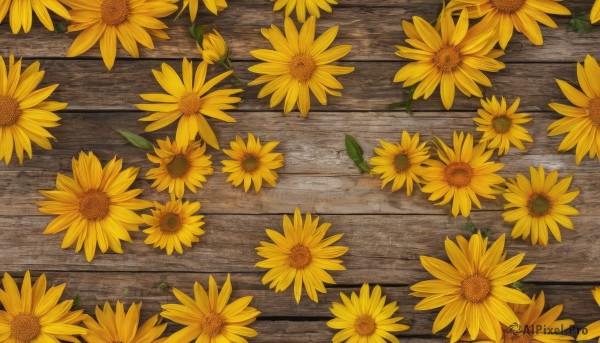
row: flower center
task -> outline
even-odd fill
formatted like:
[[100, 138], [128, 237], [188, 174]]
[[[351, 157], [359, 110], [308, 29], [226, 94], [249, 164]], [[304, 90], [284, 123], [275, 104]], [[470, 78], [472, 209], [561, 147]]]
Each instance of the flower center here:
[[309, 249], [302, 245], [297, 245], [292, 248], [289, 257], [289, 264], [292, 268], [297, 269], [303, 269], [309, 265], [312, 259], [312, 257]]
[[194, 115], [198, 113], [202, 105], [202, 102], [199, 96], [194, 93], [188, 93], [181, 97], [179, 104], [179, 108], [181, 112], [185, 115]]
[[174, 233], [180, 230], [180, 229], [182, 225], [181, 219], [178, 214], [170, 212], [163, 215], [160, 220], [159, 224], [160, 228], [161, 231], [167, 233]]
[[215, 313], [211, 313], [208, 317], [205, 318], [202, 329], [204, 333], [210, 337], [214, 337], [220, 334], [225, 323], [223, 319], [219, 314]]
[[467, 163], [461, 162], [455, 162], [448, 165], [445, 169], [445, 178], [446, 182], [452, 186], [457, 187], [463, 187], [469, 185], [473, 175], [473, 170]]
[[[589, 118], [595, 126], [600, 127], [600, 97], [596, 97], [590, 101], [590, 104], [587, 110], [588, 112], [588, 116]], [[0, 118], [1, 118], [2, 118], [1, 112], [0, 114]], [[0, 123], [1, 125], [2, 120], [0, 119]], [[1, 104], [1, 99], [0, 102]]]
[[355, 329], [359, 335], [364, 336], [369, 336], [375, 332], [376, 328], [376, 324], [373, 318], [369, 315], [365, 314], [357, 317], [354, 324], [355, 328]]
[[247, 172], [252, 172], [258, 169], [258, 159], [254, 156], [249, 155], [243, 160], [242, 165], [243, 169]]
[[405, 171], [410, 167], [410, 163], [409, 159], [407, 155], [403, 153], [399, 153], [395, 158], [395, 163], [396, 169], [398, 173], [401, 173]]
[[300, 54], [293, 57], [290, 64], [290, 75], [305, 84], [311, 77], [313, 73], [316, 69], [316, 64], [312, 57], [306, 54]]
[[101, 17], [103, 22], [108, 25], [117, 25], [121, 23], [126, 20], [129, 12], [128, 5], [128, 0], [103, 0], [101, 6]]
[[510, 130], [512, 122], [507, 116], [503, 115], [502, 116], [498, 116], [493, 119], [492, 124], [496, 132], [501, 134], [506, 133]]
[[434, 57], [434, 62], [440, 71], [446, 72], [451, 71], [461, 63], [461, 57], [459, 51], [456, 47], [452, 46], [448, 46], [443, 48], [438, 51]]
[[89, 190], [82, 195], [79, 199], [79, 211], [83, 217], [89, 220], [96, 220], [104, 218], [108, 214], [109, 210], [110, 200], [108, 196], [103, 192], [96, 190]]
[[19, 107], [19, 102], [15, 99], [9, 96], [0, 95], [0, 126], [6, 126], [13, 125], [18, 119], [21, 112]]
[[528, 205], [530, 215], [535, 216], [533, 217], [538, 217], [546, 215], [549, 211], [551, 207], [551, 203], [549, 198], [545, 195], [541, 194], [534, 194], [530, 199]]
[[526, 333], [511, 332], [509, 332], [505, 334], [504, 341], [506, 343], [528, 343], [532, 342], [532, 336]]
[[514, 12], [518, 10], [525, 4], [526, 0], [492, 0], [492, 6], [496, 8], [497, 10], [501, 12], [510, 13]]
[[25, 342], [29, 342], [34, 339], [39, 335], [41, 331], [41, 327], [40, 322], [38, 317], [30, 313], [21, 313], [15, 316], [10, 324], [11, 332], [11, 337], [18, 341]]
[[478, 303], [482, 301], [489, 295], [491, 290], [491, 286], [490, 281], [486, 278], [482, 276], [478, 275], [474, 275], [462, 281], [462, 294], [465, 299], [470, 302]]
[[166, 166], [168, 172], [170, 176], [175, 178], [179, 178], [185, 175], [189, 167], [189, 163], [186, 157], [182, 154], [176, 154]]

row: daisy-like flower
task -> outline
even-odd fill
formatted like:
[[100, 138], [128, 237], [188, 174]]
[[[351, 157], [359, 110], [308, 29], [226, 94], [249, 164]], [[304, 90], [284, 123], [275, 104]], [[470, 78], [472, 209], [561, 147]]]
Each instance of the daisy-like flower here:
[[590, 19], [592, 23], [593, 24], [599, 21], [600, 21], [600, 0], [595, 0], [595, 2], [592, 8], [590, 15]]
[[478, 196], [490, 199], [495, 199], [493, 187], [504, 182], [504, 179], [495, 173], [503, 168], [505, 164], [488, 161], [492, 154], [493, 150], [486, 150], [485, 143], [474, 144], [472, 135], [454, 132], [453, 139], [453, 148], [448, 147], [444, 142], [438, 139], [436, 140], [437, 152], [440, 161], [431, 159], [425, 162], [426, 167], [423, 176], [425, 185], [421, 190], [426, 193], [432, 193], [428, 200], [435, 201], [442, 199], [437, 205], [444, 205], [452, 201], [452, 214], [456, 217], [460, 212], [465, 218], [469, 216], [473, 203], [478, 208], [482, 208]]
[[509, 304], [530, 304], [532, 299], [510, 285], [526, 276], [534, 269], [535, 265], [519, 265], [526, 254], [520, 254], [505, 260], [506, 256], [504, 249], [505, 234], [488, 247], [488, 238], [483, 238], [480, 232], [467, 239], [462, 236], [457, 236], [457, 244], [448, 238], [445, 242], [445, 250], [452, 264], [433, 257], [421, 256], [421, 265], [436, 279], [423, 281], [411, 286], [413, 296], [425, 298], [415, 306], [415, 310], [430, 310], [442, 307], [433, 324], [432, 332], [436, 333], [454, 322], [449, 335], [451, 343], [458, 341], [467, 329], [471, 341], [482, 333], [495, 342], [499, 339], [500, 323], [508, 326], [521, 323]]
[[21, 165], [24, 159], [24, 152], [26, 152], [29, 158], [32, 159], [32, 142], [44, 149], [48, 150], [52, 148], [49, 138], [54, 138], [46, 129], [58, 126], [60, 118], [53, 111], [61, 110], [67, 107], [66, 103], [56, 102], [47, 100], [58, 86], [58, 84], [51, 85], [40, 89], [36, 89], [44, 77], [45, 72], [39, 70], [40, 63], [35, 61], [21, 73], [22, 61], [20, 60], [15, 63], [14, 57], [11, 53], [7, 69], [4, 59], [0, 56], [0, 160], [4, 159], [6, 164], [10, 163], [14, 150]]
[[333, 336], [332, 343], [351, 342], [387, 342], [398, 343], [400, 342], [392, 333], [408, 330], [409, 326], [398, 323], [403, 317], [393, 317], [399, 308], [396, 302], [391, 302], [386, 304], [386, 296], [382, 296], [381, 287], [377, 284], [370, 293], [369, 285], [365, 283], [362, 286], [358, 296], [354, 291], [349, 298], [344, 293], [340, 292], [340, 296], [342, 300], [342, 304], [334, 302], [330, 310], [336, 318], [328, 321], [326, 326], [340, 331]]
[[236, 136], [236, 141], [230, 142], [231, 150], [227, 149], [222, 150], [234, 160], [223, 160], [223, 173], [231, 173], [226, 180], [237, 187], [243, 183], [245, 192], [249, 190], [252, 183], [256, 192], [260, 191], [264, 179], [271, 187], [275, 187], [278, 175], [275, 171], [283, 166], [284, 159], [283, 154], [271, 151], [280, 143], [276, 141], [267, 142], [264, 146], [260, 143], [260, 139], [254, 137], [253, 133], [248, 133], [247, 145], [240, 136]]
[[213, 174], [211, 155], [206, 155], [206, 145], [202, 144], [198, 141], [181, 146], [175, 141], [171, 142], [168, 136], [165, 140], [157, 140], [158, 146], [154, 148], [156, 156], [149, 153], [146, 155], [150, 161], [160, 166], [150, 169], [146, 175], [146, 179], [153, 180], [152, 187], [156, 187], [159, 192], [163, 191], [168, 188], [168, 193], [174, 193], [177, 198], [182, 198], [186, 188], [196, 194], [198, 188], [203, 188], [202, 182], [207, 182], [206, 176]]
[[246, 296], [229, 303], [232, 290], [232, 286], [229, 274], [220, 292], [212, 274], [209, 278], [208, 293], [197, 281], [194, 285], [194, 295], [193, 299], [177, 289], [173, 288], [174, 295], [182, 304], [167, 304], [162, 306], [161, 316], [186, 327], [173, 334], [163, 343], [202, 342], [221, 342], [225, 343], [246, 342], [245, 337], [256, 337], [258, 332], [246, 326], [255, 321], [260, 312], [256, 309], [248, 306], [252, 300], [252, 296]]
[[121, 241], [132, 242], [129, 231], [138, 231], [138, 226], [143, 223], [141, 217], [134, 211], [146, 209], [151, 206], [151, 202], [136, 198], [142, 193], [142, 189], [129, 189], [137, 177], [139, 168], [133, 167], [122, 170], [122, 160], [115, 157], [103, 167], [100, 161], [92, 152], [86, 153], [80, 152], [78, 159], [73, 158], [72, 163], [73, 178], [57, 173], [56, 190], [43, 190], [39, 192], [49, 199], [38, 202], [40, 212], [57, 216], [45, 229], [44, 234], [54, 234], [67, 230], [61, 247], [65, 249], [76, 243], [76, 252], [84, 248], [87, 261], [91, 263], [96, 251], [97, 245], [104, 254], [109, 248], [116, 253], [123, 253]]
[[182, 78], [180, 78], [172, 67], [164, 62], [161, 67], [162, 71], [152, 70], [158, 83], [168, 94], [140, 94], [144, 100], [154, 102], [150, 104], [136, 104], [137, 108], [141, 110], [155, 112], [150, 115], [139, 120], [153, 122], [145, 128], [146, 132], [158, 130], [178, 120], [176, 135], [176, 140], [179, 146], [187, 145], [189, 141], [194, 141], [197, 135], [211, 147], [219, 149], [218, 141], [212, 129], [205, 116], [231, 123], [237, 121], [222, 110], [236, 109], [234, 105], [240, 102], [241, 98], [232, 96], [243, 91], [242, 89], [225, 89], [209, 92], [213, 87], [233, 73], [232, 70], [225, 72], [206, 82], [206, 78], [208, 63], [203, 61], [198, 66], [194, 75], [192, 63], [184, 57], [182, 67]]
[[580, 213], [573, 207], [569, 205], [579, 194], [580, 190], [568, 191], [572, 181], [572, 175], [558, 181], [558, 171], [554, 170], [546, 176], [544, 168], [540, 165], [537, 171], [534, 167], [530, 167], [530, 179], [521, 174], [517, 174], [516, 179], [510, 179], [507, 183], [508, 188], [503, 195], [507, 202], [504, 207], [503, 217], [506, 222], [515, 223], [512, 232], [512, 239], [521, 236], [524, 240], [531, 236], [532, 245], [539, 244], [546, 247], [548, 241], [548, 229], [558, 242], [562, 241], [559, 224], [568, 229], [574, 230], [574, 226], [568, 216], [575, 216]]
[[133, 303], [126, 312], [123, 304], [118, 300], [114, 311], [109, 303], [105, 302], [103, 310], [96, 305], [96, 321], [92, 316], [88, 316], [83, 322], [89, 330], [87, 334], [83, 337], [87, 343], [111, 343], [115, 342], [124, 343], [156, 343], [167, 327], [166, 323], [158, 325], [159, 321], [159, 316], [155, 315], [139, 326], [140, 315], [142, 303]]
[[321, 10], [331, 14], [332, 10], [332, 5], [336, 5], [338, 4], [337, 0], [306, 0], [302, 1], [290, 0], [271, 0], [274, 4], [273, 12], [281, 10], [285, 7], [285, 16], [290, 17], [292, 13], [295, 9], [297, 20], [303, 24], [306, 20], [306, 12], [308, 12], [309, 16], [313, 16], [320, 19]]
[[262, 279], [263, 284], [270, 283], [269, 288], [275, 288], [276, 292], [285, 291], [294, 281], [294, 294], [296, 302], [300, 302], [303, 284], [307, 295], [315, 302], [319, 302], [317, 292], [326, 293], [325, 283], [330, 284], [336, 283], [326, 270], [345, 270], [341, 260], [337, 259], [346, 253], [349, 248], [342, 246], [330, 246], [342, 238], [343, 234], [337, 234], [327, 238], [325, 236], [331, 224], [327, 223], [319, 224], [319, 216], [313, 220], [311, 214], [307, 212], [304, 224], [300, 210], [296, 208], [294, 214], [293, 223], [286, 214], [283, 218], [283, 235], [276, 231], [267, 228], [266, 232], [273, 243], [261, 241], [261, 246], [257, 248], [257, 254], [266, 259], [257, 263], [257, 267], [269, 269]]
[[380, 140], [381, 148], [375, 147], [374, 151], [377, 156], [370, 158], [370, 164], [374, 166], [372, 170], [372, 174], [381, 174], [382, 183], [381, 188], [383, 189], [389, 182], [393, 181], [392, 188], [392, 193], [398, 190], [406, 184], [406, 191], [409, 196], [412, 194], [414, 185], [422, 182], [421, 177], [424, 171], [423, 163], [430, 158], [429, 149], [424, 142], [420, 144], [418, 132], [411, 138], [407, 131], [403, 131], [401, 142], [395, 143]]
[[[582, 341], [594, 339], [600, 337], [600, 320], [599, 320], [592, 323], [585, 327], [586, 330], [581, 330], [577, 337], [577, 341]], [[596, 302], [600, 307], [600, 287], [596, 287], [592, 290], [592, 294]]]
[[[218, 12], [225, 10], [227, 6], [226, 0], [202, 0], [205, 6], [213, 15], [218, 15]], [[183, 0], [183, 4], [182, 11], [189, 7], [190, 17], [192, 22], [194, 22], [199, 11], [199, 0]]]
[[2, 281], [3, 288], [0, 292], [0, 302], [3, 308], [0, 312], [0, 342], [17, 343], [58, 342], [59, 340], [71, 342], [80, 342], [75, 336], [83, 335], [87, 333], [86, 329], [77, 325], [87, 317], [82, 310], [70, 311], [73, 305], [73, 300], [66, 300], [59, 303], [60, 298], [66, 286], [65, 283], [46, 289], [47, 283], [45, 274], [41, 275], [32, 286], [30, 272], [26, 271], [20, 291], [14, 279], [6, 272]]
[[553, 122], [548, 128], [549, 137], [568, 133], [559, 146], [557, 151], [568, 151], [576, 146], [576, 164], [579, 165], [585, 155], [589, 153], [590, 158], [597, 157], [600, 161], [600, 67], [595, 59], [591, 56], [587, 55], [583, 64], [577, 63], [577, 75], [581, 91], [561, 80], [556, 81], [566, 97], [574, 106], [551, 102], [549, 106], [564, 117]]
[[441, 99], [445, 108], [450, 109], [453, 104], [456, 88], [466, 95], [483, 97], [479, 84], [491, 88], [491, 82], [482, 71], [497, 72], [505, 67], [504, 63], [495, 59], [503, 54], [500, 50], [494, 50], [497, 40], [493, 29], [482, 29], [481, 26], [469, 28], [468, 14], [466, 10], [461, 12], [460, 16], [455, 24], [450, 11], [444, 11], [440, 16], [439, 24], [440, 30], [438, 31], [424, 19], [417, 16], [413, 17], [413, 23], [403, 20], [403, 27], [407, 37], [406, 42], [413, 47], [399, 46], [396, 55], [413, 61], [403, 67], [397, 72], [394, 78], [394, 82], [404, 82], [402, 87], [409, 87], [418, 83], [413, 96], [413, 100], [422, 97], [426, 99], [440, 86]]
[[284, 100], [284, 113], [289, 113], [297, 103], [301, 115], [305, 117], [309, 114], [310, 104], [310, 93], [314, 94], [321, 105], [327, 105], [327, 94], [335, 96], [342, 96], [338, 90], [344, 89], [342, 85], [334, 76], [351, 73], [355, 68], [330, 64], [349, 54], [352, 45], [341, 45], [329, 48], [338, 33], [338, 26], [331, 27], [315, 40], [315, 17], [311, 17], [303, 24], [299, 33], [291, 18], [286, 17], [284, 23], [285, 36], [275, 25], [261, 30], [263, 35], [273, 46], [274, 50], [262, 49], [249, 51], [253, 57], [266, 62], [254, 65], [249, 68], [251, 72], [263, 75], [248, 83], [249, 86], [265, 84], [258, 94], [258, 98], [262, 98], [272, 94], [270, 101], [270, 108], [274, 107]]
[[207, 33], [203, 35], [202, 45], [197, 43], [197, 47], [200, 54], [202, 58], [206, 63], [211, 64], [216, 64], [214, 63], [223, 64], [228, 59], [229, 55], [229, 50], [227, 45], [223, 38], [216, 29], [211, 33]]
[[511, 144], [524, 152], [526, 149], [522, 142], [533, 142], [533, 138], [529, 134], [527, 130], [521, 125], [532, 120], [529, 113], [516, 113], [521, 100], [518, 97], [513, 104], [507, 108], [507, 102], [503, 96], [499, 102], [494, 95], [491, 99], [481, 99], [482, 108], [478, 109], [479, 116], [473, 119], [477, 125], [477, 131], [484, 133], [480, 141], [486, 143], [489, 149], [498, 149], [498, 157], [508, 153]]
[[10, 10], [9, 19], [11, 29], [13, 34], [19, 33], [22, 28], [25, 33], [29, 32], [32, 26], [33, 11], [42, 24], [50, 31], [54, 31], [54, 25], [49, 13], [49, 10], [65, 19], [70, 20], [71, 18], [67, 9], [57, 0], [0, 0], [0, 25]]
[[145, 224], [151, 226], [142, 231], [148, 235], [144, 242], [146, 244], [152, 245], [156, 248], [165, 249], [168, 255], [172, 254], [174, 250], [183, 255], [183, 250], [182, 245], [190, 247], [195, 243], [200, 241], [199, 237], [206, 232], [201, 228], [204, 224], [203, 215], [195, 215], [199, 210], [201, 206], [200, 202], [193, 202], [179, 200], [168, 202], [165, 206], [155, 202], [155, 208], [150, 215], [143, 214], [142, 218]]

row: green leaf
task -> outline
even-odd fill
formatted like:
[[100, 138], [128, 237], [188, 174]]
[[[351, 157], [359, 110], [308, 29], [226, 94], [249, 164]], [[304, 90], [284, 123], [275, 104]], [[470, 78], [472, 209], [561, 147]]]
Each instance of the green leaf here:
[[143, 137], [134, 133], [124, 130], [117, 130], [120, 134], [126, 138], [131, 144], [139, 148], [147, 150], [153, 150], [154, 147], [152, 143]]
[[522, 288], [524, 284], [523, 283], [519, 281], [515, 281], [511, 286], [511, 287], [516, 289], [521, 290], [521, 288]]
[[194, 23], [190, 27], [190, 33], [192, 36], [200, 46], [202, 49], [203, 39], [205, 29], [203, 25]]
[[165, 282], [162, 282], [156, 286], [158, 287], [156, 288], [161, 289], [166, 289], [170, 288], [170, 285], [169, 284]]
[[415, 91], [418, 85], [419, 84], [415, 84], [408, 88], [408, 94], [406, 95], [406, 99], [400, 102], [393, 103], [388, 105], [387, 108], [388, 110], [401, 109], [405, 109], [405, 111], [409, 114], [413, 114], [412, 107], [411, 107], [414, 100], [413, 97]]
[[366, 161], [365, 161], [363, 156], [364, 152], [362, 148], [355, 138], [347, 134], [345, 136], [345, 144], [348, 156], [349, 156], [356, 166], [362, 173], [366, 173], [370, 172], [370, 168]]
[[589, 13], [583, 12], [574, 12], [572, 17], [567, 28], [568, 31], [583, 33], [588, 33], [594, 29], [594, 25], [592, 25], [590, 21], [590, 17]]
[[484, 229], [477, 228], [473, 222], [469, 219], [460, 229], [468, 232], [473, 235], [473, 234], [477, 234], [479, 231], [484, 239], [487, 237], [491, 234], [491, 230], [487, 228], [482, 228]]
[[64, 23], [60, 22], [55, 25], [55, 32], [60, 33], [66, 33], [68, 31], [66, 25]]
[[78, 310], [82, 309], [81, 304], [81, 300], [79, 294], [76, 294], [76, 295], [73, 300], [73, 304], [71, 310]]

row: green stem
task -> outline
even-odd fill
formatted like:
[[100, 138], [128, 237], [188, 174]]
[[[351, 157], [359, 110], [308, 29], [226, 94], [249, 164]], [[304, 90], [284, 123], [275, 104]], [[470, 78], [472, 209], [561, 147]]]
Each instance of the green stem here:
[[[233, 70], [233, 68], [229, 59], [230, 58], [226, 58], [223, 62], [219, 63], [227, 70]], [[242, 88], [244, 88], [244, 86], [243, 82], [239, 79], [235, 73], [234, 71], [231, 75], [234, 79], [235, 84], [239, 87]]]

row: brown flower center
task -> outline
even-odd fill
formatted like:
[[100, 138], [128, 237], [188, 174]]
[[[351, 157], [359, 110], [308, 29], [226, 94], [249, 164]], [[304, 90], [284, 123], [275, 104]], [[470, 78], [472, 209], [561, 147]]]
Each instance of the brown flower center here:
[[104, 218], [108, 214], [109, 210], [110, 200], [108, 196], [103, 192], [96, 190], [89, 190], [79, 197], [79, 211], [83, 217], [89, 220], [98, 220]]
[[15, 99], [9, 96], [0, 95], [0, 126], [7, 126], [15, 124], [18, 119], [21, 112], [19, 107], [19, 102]]
[[181, 97], [179, 104], [179, 108], [181, 112], [185, 115], [196, 115], [201, 108], [202, 102], [199, 96], [194, 93], [188, 93]]
[[547, 195], [541, 194], [534, 194], [530, 199], [528, 203], [529, 212], [531, 216], [538, 217], [546, 215], [550, 211], [551, 207], [551, 202]]
[[103, 0], [101, 6], [101, 17], [103, 22], [108, 25], [117, 25], [121, 23], [126, 20], [129, 12], [128, 5], [128, 0]]
[[289, 264], [292, 268], [297, 269], [303, 269], [309, 265], [312, 259], [312, 257], [309, 249], [302, 245], [297, 245], [292, 248], [289, 257]]
[[465, 299], [470, 302], [478, 303], [482, 301], [490, 294], [491, 290], [491, 285], [490, 281], [486, 278], [482, 276], [478, 275], [474, 275], [462, 281], [462, 294]]
[[176, 154], [166, 166], [168, 172], [170, 176], [176, 178], [180, 178], [186, 174], [188, 170], [189, 166], [189, 162], [184, 154]]
[[[589, 118], [596, 127], [600, 127], [600, 97], [596, 97], [590, 101], [590, 104], [587, 110]], [[0, 112], [0, 118], [2, 117]], [[0, 125], [1, 123], [1, 118], [0, 120]]]
[[493, 127], [496, 132], [501, 134], [506, 133], [510, 130], [512, 123], [512, 122], [507, 116], [501, 115], [503, 116], [498, 116], [493, 119], [492, 122]]
[[214, 337], [220, 334], [225, 323], [223, 319], [219, 314], [215, 313], [211, 313], [208, 317], [205, 318], [202, 329], [204, 333], [210, 337]]
[[514, 12], [518, 10], [525, 4], [526, 0], [492, 0], [492, 6], [496, 8], [497, 10], [501, 12], [510, 13]]
[[180, 230], [182, 226], [182, 222], [180, 217], [178, 214], [170, 212], [163, 215], [160, 220], [159, 224], [160, 228], [161, 231], [167, 233], [174, 233]]
[[473, 175], [473, 170], [469, 164], [462, 162], [455, 162], [450, 164], [446, 167], [444, 171], [445, 177], [446, 182], [452, 186], [457, 187], [463, 187], [469, 185]]
[[410, 167], [410, 163], [409, 159], [407, 155], [403, 153], [399, 153], [395, 158], [395, 163], [396, 169], [398, 173], [401, 173], [405, 171]]
[[41, 330], [41, 325], [38, 317], [30, 313], [21, 313], [14, 317], [10, 324], [12, 338], [22, 342], [29, 342], [34, 339], [40, 334]]
[[434, 57], [434, 62], [440, 71], [446, 72], [451, 71], [460, 64], [461, 60], [460, 52], [456, 47], [452, 46], [448, 46], [443, 48], [438, 51]]
[[313, 73], [316, 69], [316, 64], [313, 58], [306, 54], [300, 54], [293, 57], [290, 63], [290, 75], [305, 84], [311, 77]]
[[255, 156], [249, 155], [247, 156], [246, 156], [242, 163], [242, 168], [247, 172], [252, 172], [258, 169], [259, 163], [258, 159]]
[[376, 324], [372, 316], [368, 315], [365, 314], [357, 317], [354, 323], [355, 329], [359, 335], [364, 336], [369, 336], [375, 332], [376, 328]]
[[529, 343], [533, 341], [532, 336], [526, 333], [510, 332], [509, 332], [505, 334], [504, 341], [506, 343]]

